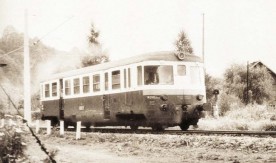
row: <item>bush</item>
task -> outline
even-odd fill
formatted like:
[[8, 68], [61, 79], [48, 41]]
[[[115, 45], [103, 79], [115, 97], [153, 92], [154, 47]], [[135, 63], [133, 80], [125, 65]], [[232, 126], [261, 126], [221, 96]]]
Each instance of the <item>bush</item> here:
[[220, 130], [249, 130], [254, 131], [252, 130], [261, 131], [276, 131], [276, 121], [275, 121], [270, 117], [275, 117], [276, 115], [275, 108], [268, 107], [265, 105], [246, 105], [248, 106], [239, 105], [228, 103], [227, 106], [229, 106], [229, 110], [225, 113], [223, 117], [221, 117], [214, 119], [215, 118], [200, 119], [199, 124], [198, 122], [199, 128], [199, 129]]
[[241, 120], [239, 119], [244, 119], [250, 121], [271, 120], [270, 119], [271, 117], [276, 115], [275, 109], [267, 107], [266, 105], [260, 105], [254, 104], [256, 105], [248, 105], [241, 108], [242, 107], [231, 108], [231, 111], [226, 114], [226, 116], [232, 119]]
[[42, 116], [41, 111], [32, 111], [31, 116], [33, 121], [34, 120], [40, 120]]
[[237, 97], [233, 95], [229, 95], [223, 92], [222, 92], [220, 96], [219, 97], [218, 102], [218, 106], [220, 110], [220, 115], [224, 115], [234, 107], [238, 107], [242, 106], [242, 104], [238, 97]]
[[21, 158], [21, 161], [24, 157], [23, 149], [24, 147], [22, 142], [22, 138], [20, 133], [16, 131], [17, 130], [13, 127], [7, 127], [0, 129], [0, 156], [1, 162], [14, 162], [17, 160], [18, 162]]
[[[242, 65], [234, 64], [232, 66], [225, 71], [224, 78], [225, 82], [224, 83], [224, 90], [225, 90], [227, 94], [232, 94], [239, 98], [243, 103], [253, 103], [262, 104], [269, 101], [274, 98], [273, 85], [273, 80], [271, 76], [265, 67], [258, 67], [250, 68], [249, 75], [247, 72], [246, 66]], [[248, 75], [248, 81], [247, 80], [247, 75]], [[247, 81], [248, 83], [248, 88], [247, 85]], [[247, 90], [248, 92], [248, 97], [247, 94]]]

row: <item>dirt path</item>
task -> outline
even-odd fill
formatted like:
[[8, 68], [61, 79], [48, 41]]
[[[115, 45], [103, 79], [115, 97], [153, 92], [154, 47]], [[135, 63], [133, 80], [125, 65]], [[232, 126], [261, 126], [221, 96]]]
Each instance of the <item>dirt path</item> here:
[[[99, 163], [105, 162], [110, 163], [122, 163], [126, 162], [137, 163], [165, 163], [169, 162], [180, 163], [184, 162], [188, 163], [201, 162], [222, 162], [236, 163], [243, 162], [276, 162], [276, 149], [275, 138], [253, 138], [247, 137], [243, 138], [215, 136], [211, 137], [205, 136], [194, 136], [192, 137], [188, 135], [184, 136], [156, 135], [134, 135], [90, 133], [82, 136], [84, 137], [80, 140], [76, 140], [73, 134], [63, 137], [39, 135], [42, 141], [50, 152], [54, 154], [56, 162], [67, 163], [82, 163], [86, 162]], [[41, 152], [40, 148], [32, 137], [26, 141], [28, 147], [25, 153], [28, 154], [30, 162], [42, 162], [47, 158], [45, 154]]]

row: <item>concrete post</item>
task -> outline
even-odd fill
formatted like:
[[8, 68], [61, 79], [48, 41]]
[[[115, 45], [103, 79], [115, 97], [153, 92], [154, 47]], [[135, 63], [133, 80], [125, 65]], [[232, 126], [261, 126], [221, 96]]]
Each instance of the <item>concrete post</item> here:
[[60, 135], [64, 135], [64, 121], [61, 120], [60, 123]]
[[1, 119], [1, 127], [0, 128], [3, 128], [5, 125], [5, 119]]
[[9, 119], [9, 126], [15, 125], [13, 123], [13, 120], [11, 119]]
[[39, 133], [40, 127], [40, 121], [38, 120], [36, 120], [36, 133]]
[[50, 135], [51, 133], [51, 121], [50, 120], [46, 120], [47, 131], [47, 135]]
[[76, 140], [80, 139], [81, 137], [81, 121], [78, 121], [77, 123], [76, 136]]

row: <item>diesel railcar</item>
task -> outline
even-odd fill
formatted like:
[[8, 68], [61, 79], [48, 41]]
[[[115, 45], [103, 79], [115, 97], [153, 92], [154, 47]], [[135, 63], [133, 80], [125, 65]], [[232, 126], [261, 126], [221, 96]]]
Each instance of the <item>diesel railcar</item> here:
[[201, 57], [193, 55], [176, 54], [175, 52], [155, 52], [129, 58], [123, 60], [103, 63], [98, 65], [91, 66], [53, 75], [52, 77], [41, 82], [41, 110], [43, 120], [51, 120], [53, 124], [57, 124], [60, 120], [64, 120], [66, 126], [71, 125], [75, 125], [77, 121], [81, 121], [83, 125], [89, 128], [91, 126], [129, 126], [135, 131], [139, 126], [150, 127], [154, 130], [162, 130], [167, 127], [178, 126], [183, 130], [187, 130], [190, 125], [196, 125], [204, 110], [203, 106], [206, 102], [206, 94], [204, 76], [204, 69]]

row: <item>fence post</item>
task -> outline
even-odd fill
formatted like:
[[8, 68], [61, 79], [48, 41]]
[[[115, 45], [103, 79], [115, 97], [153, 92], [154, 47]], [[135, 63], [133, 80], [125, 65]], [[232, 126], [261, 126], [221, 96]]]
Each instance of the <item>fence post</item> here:
[[47, 131], [47, 135], [50, 135], [51, 133], [51, 121], [50, 120], [46, 120]]
[[78, 121], [77, 123], [76, 136], [76, 140], [80, 139], [81, 137], [81, 121]]
[[64, 135], [64, 121], [61, 120], [60, 123], [60, 135]]
[[0, 128], [3, 128], [5, 125], [5, 119], [1, 119], [1, 127]]
[[13, 120], [11, 119], [9, 119], [9, 126], [13, 126]]
[[38, 120], [36, 120], [36, 133], [39, 133], [40, 127], [40, 121]]

